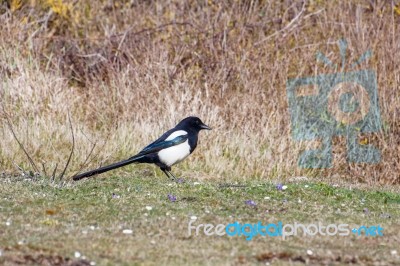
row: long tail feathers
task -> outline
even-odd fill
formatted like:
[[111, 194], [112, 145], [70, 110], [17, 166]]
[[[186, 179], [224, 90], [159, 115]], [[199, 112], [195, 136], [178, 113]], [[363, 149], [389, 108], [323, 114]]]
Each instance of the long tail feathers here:
[[144, 156], [135, 156], [126, 160], [112, 164], [107, 166], [101, 167], [97, 169], [86, 172], [73, 176], [73, 180], [76, 181], [80, 180], [84, 178], [99, 174], [118, 168], [123, 166], [137, 162], [137, 160], [143, 157]]

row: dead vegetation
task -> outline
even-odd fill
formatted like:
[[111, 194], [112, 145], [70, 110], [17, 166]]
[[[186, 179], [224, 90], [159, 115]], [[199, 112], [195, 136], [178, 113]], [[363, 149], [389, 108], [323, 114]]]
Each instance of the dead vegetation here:
[[[202, 136], [200, 148], [189, 161], [178, 168], [188, 177], [231, 178], [269, 178], [299, 175], [314, 175], [355, 180], [371, 183], [400, 183], [399, 86], [399, 73], [400, 43], [399, 38], [400, 6], [392, 1], [190, 1], [63, 1], [59, 0], [37, 1], [3, 0], [0, 10], [0, 68], [1, 82], [0, 159], [1, 171], [15, 171], [15, 165], [50, 176], [56, 165], [61, 172], [71, 153], [72, 142], [67, 113], [71, 114], [75, 146], [66, 174], [70, 175], [83, 168], [93, 167], [129, 156], [185, 116], [196, 115], [215, 128], [210, 134]], [[383, 125], [381, 133], [367, 136], [367, 140], [380, 148], [383, 157], [378, 165], [348, 164], [345, 158], [345, 139], [339, 137], [334, 144], [335, 160], [333, 169], [313, 171], [297, 168], [298, 153], [309, 144], [295, 142], [291, 139], [286, 90], [286, 79], [333, 72], [315, 60], [316, 51], [322, 51], [334, 62], [341, 62], [336, 40], [344, 37], [349, 45], [347, 60], [352, 63], [369, 48], [374, 56], [359, 67], [376, 70], [378, 78], [379, 102]], [[20, 142], [40, 170], [34, 169], [10, 130], [7, 116]]]

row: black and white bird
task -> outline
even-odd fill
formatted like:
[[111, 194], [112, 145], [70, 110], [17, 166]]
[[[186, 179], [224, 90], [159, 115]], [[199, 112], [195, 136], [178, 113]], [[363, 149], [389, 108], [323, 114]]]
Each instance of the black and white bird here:
[[175, 165], [183, 160], [194, 151], [197, 145], [199, 131], [204, 129], [211, 130], [211, 128], [205, 124], [197, 117], [187, 117], [180, 122], [173, 128], [164, 133], [162, 136], [152, 143], [147, 146], [137, 154], [129, 159], [106, 166], [80, 174], [74, 176], [72, 179], [76, 181], [88, 177], [99, 174], [133, 163], [151, 163], [157, 165], [166, 174], [168, 178], [175, 179], [177, 178], [171, 173], [171, 166]]

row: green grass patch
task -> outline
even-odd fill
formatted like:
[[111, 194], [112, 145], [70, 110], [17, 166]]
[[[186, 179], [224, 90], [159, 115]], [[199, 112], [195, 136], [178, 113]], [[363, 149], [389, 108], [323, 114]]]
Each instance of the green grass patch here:
[[[395, 263], [398, 259], [395, 241], [399, 236], [400, 195], [394, 192], [337, 187], [321, 182], [288, 183], [286, 190], [278, 190], [275, 183], [254, 181], [231, 184], [221, 184], [214, 181], [198, 181], [188, 180], [183, 183], [175, 183], [163, 178], [123, 178], [115, 176], [107, 179], [99, 178], [77, 183], [68, 183], [61, 187], [46, 180], [32, 181], [28, 180], [3, 178], [0, 183], [2, 194], [0, 201], [0, 247], [2, 254], [0, 262], [20, 262], [38, 264], [49, 262], [53, 264], [77, 261], [88, 264], [93, 261], [97, 265], [118, 264], [174, 264], [179, 263], [202, 264], [206, 260], [212, 264], [272, 262], [285, 263], [328, 263], [333, 264], [354, 263]], [[284, 224], [297, 222], [307, 224], [320, 222], [326, 225], [330, 223], [345, 223], [354, 226], [365, 226], [379, 225], [384, 228], [384, 236], [320, 236], [308, 237], [294, 236], [284, 240], [278, 237], [255, 237], [250, 241], [246, 241], [244, 236], [206, 236], [202, 233], [196, 236], [194, 231], [189, 236], [188, 223], [193, 215], [197, 218], [193, 224], [226, 224], [237, 221], [241, 223], [275, 223], [281, 220]], [[126, 229], [132, 230], [132, 234], [123, 234]], [[250, 199], [253, 204], [246, 204]], [[77, 251], [81, 255], [75, 257]]]

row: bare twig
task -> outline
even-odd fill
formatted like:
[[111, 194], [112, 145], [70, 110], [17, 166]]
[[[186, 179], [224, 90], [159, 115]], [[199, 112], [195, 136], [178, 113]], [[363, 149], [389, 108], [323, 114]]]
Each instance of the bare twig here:
[[36, 165], [31, 157], [26, 150], [23, 145], [20, 141], [16, 135], [15, 131], [14, 130], [7, 114], [4, 109], [4, 105], [3, 108], [3, 110], [5, 118], [6, 118], [7, 124], [9, 128], [12, 133], [15, 140], [16, 140], [20, 147], [23, 151], [27, 157], [31, 165], [38, 174], [39, 172], [39, 171]]
[[255, 43], [254, 46], [257, 46], [261, 44], [282, 32], [286, 31], [287, 30], [294, 25], [295, 22], [299, 20], [301, 16], [304, 12], [305, 11], [305, 7], [306, 1], [304, 1], [301, 11], [282, 29], [279, 30], [273, 33], [261, 40]]
[[68, 118], [71, 132], [72, 136], [72, 145], [71, 152], [68, 159], [64, 169], [60, 176], [59, 175], [59, 180], [61, 181], [70, 163], [74, 150], [75, 143], [75, 139], [72, 124], [70, 116], [70, 114], [68, 111]]
[[92, 143], [93, 143], [92, 148], [91, 148], [89, 153], [86, 157], [84, 161], [81, 165], [80, 169], [72, 176], [74, 176], [80, 172], [84, 168], [86, 164], [92, 160], [89, 161], [90, 157], [92, 154], [97, 144], [97, 141], [94, 142], [94, 143], [87, 137], [83, 131], [82, 130], [82, 134]]
[[25, 176], [25, 175], [29, 176], [29, 174], [27, 172], [14, 162], [13, 162], [16, 167], [20, 172], [21, 170], [22, 175]]
[[[89, 159], [95, 148], [97, 144], [97, 142], [95, 142], [92, 147], [89, 153], [86, 157], [82, 165], [85, 165]], [[82, 170], [81, 168], [80, 170]]]
[[46, 176], [44, 177], [48, 177], [45, 165], [45, 163], [42, 163], [42, 168], [43, 174]]
[[[82, 164], [80, 168], [74, 175], [75, 175], [82, 171], [86, 164], [88, 164], [93, 161], [93, 160], [99, 156], [99, 153], [95, 154], [89, 161], [89, 159], [93, 152], [97, 144], [95, 141], [89, 153], [86, 157], [85, 161]], [[107, 142], [106, 140], [101, 146], [99, 150], [99, 151], [103, 150], [104, 146], [108, 143]], [[109, 132], [106, 137], [105, 139], [109, 139], [111, 132]], [[84, 133], [83, 134], [86, 136]]]
[[91, 54], [77, 54], [78, 57], [89, 58], [93, 57], [97, 57], [100, 58], [101, 61], [107, 61], [107, 59], [99, 53], [93, 53]]
[[52, 176], [52, 181], [56, 180], [55, 179], [55, 175], [58, 167], [58, 163], [56, 163], [56, 165], [53, 171]]
[[128, 29], [127, 32], [126, 30], [116, 50], [114, 57], [114, 65], [116, 62], [116, 58], [117, 58], [120, 51], [123, 43], [128, 33]]

